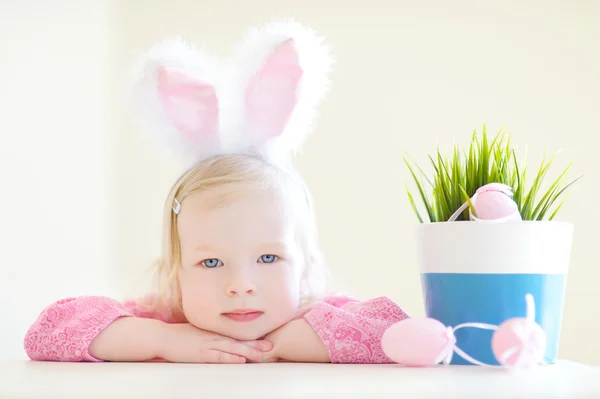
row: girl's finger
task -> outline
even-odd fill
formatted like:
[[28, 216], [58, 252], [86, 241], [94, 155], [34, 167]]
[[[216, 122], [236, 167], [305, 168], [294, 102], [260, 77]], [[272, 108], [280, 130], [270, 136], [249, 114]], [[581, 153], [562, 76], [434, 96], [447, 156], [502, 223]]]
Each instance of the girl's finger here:
[[213, 349], [231, 354], [245, 357], [246, 359], [254, 361], [262, 361], [264, 357], [264, 353], [245, 344], [234, 340], [224, 340], [220, 341], [214, 341], [212, 344], [212, 349]]
[[255, 349], [262, 351], [269, 351], [273, 348], [273, 344], [269, 341], [263, 340], [258, 340], [254, 341], [242, 341], [241, 343]]
[[235, 355], [230, 353], [224, 352], [217, 350], [209, 350], [204, 353], [206, 358], [201, 361], [203, 363], [209, 363], [232, 364], [239, 364], [246, 363], [246, 358], [242, 356]]

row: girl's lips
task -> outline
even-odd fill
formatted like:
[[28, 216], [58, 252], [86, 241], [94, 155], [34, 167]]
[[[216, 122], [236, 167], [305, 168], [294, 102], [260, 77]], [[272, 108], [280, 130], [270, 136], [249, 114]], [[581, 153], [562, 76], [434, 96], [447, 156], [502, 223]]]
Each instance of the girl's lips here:
[[232, 320], [240, 322], [246, 322], [255, 320], [264, 314], [262, 313], [264, 312], [256, 311], [252, 311], [250, 312], [239, 312], [223, 313], [223, 316], [227, 317]]

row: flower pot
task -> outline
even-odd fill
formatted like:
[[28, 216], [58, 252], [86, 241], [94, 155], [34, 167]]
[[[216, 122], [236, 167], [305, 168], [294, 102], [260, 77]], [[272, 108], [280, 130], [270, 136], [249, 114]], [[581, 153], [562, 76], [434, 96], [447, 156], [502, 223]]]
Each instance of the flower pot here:
[[[421, 223], [417, 228], [418, 259], [425, 305], [426, 316], [436, 319], [448, 326], [456, 326], [462, 323], [475, 322], [499, 325], [506, 320], [515, 317], [526, 317], [525, 294], [531, 293], [535, 302], [536, 322], [541, 326], [547, 336], [547, 349], [544, 361], [551, 364], [556, 361], [561, 328], [565, 290], [569, 265], [573, 231], [573, 225], [569, 223], [548, 221], [532, 221], [497, 223], [458, 222]], [[468, 355], [481, 362], [492, 365], [499, 365], [492, 351], [491, 339], [494, 331], [475, 328], [463, 328], [456, 332], [456, 345]], [[458, 355], [454, 355], [451, 364], [473, 364]]]

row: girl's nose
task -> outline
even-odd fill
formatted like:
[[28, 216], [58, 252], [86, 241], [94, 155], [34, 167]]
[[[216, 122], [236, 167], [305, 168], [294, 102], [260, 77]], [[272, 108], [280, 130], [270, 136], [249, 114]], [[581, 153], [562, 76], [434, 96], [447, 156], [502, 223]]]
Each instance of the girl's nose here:
[[232, 276], [226, 290], [228, 296], [243, 295], [254, 295], [256, 291], [256, 287], [251, 278], [247, 273], [235, 272]]

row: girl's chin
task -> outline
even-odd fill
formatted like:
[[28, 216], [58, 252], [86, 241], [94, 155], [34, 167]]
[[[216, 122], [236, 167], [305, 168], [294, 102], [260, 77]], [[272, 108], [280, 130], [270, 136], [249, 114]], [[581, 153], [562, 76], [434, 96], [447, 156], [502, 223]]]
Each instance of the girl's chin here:
[[208, 331], [240, 341], [251, 341], [264, 339], [265, 336], [281, 327], [291, 320], [286, 319], [277, 321], [271, 320], [257, 320], [242, 322], [233, 321], [225, 318], [210, 325], [203, 323], [195, 323], [193, 317], [187, 318], [191, 324], [200, 329]]
[[255, 329], [249, 328], [240, 327], [240, 328], [233, 330], [225, 332], [222, 334], [237, 340], [242, 341], [251, 341], [264, 339], [267, 334], [275, 329], [261, 329], [260, 331]]
[[196, 327], [203, 330], [208, 331], [240, 341], [251, 341], [263, 339], [269, 333], [276, 329], [268, 326], [252, 326], [252, 324], [236, 326], [227, 325], [215, 326], [209, 326], [193, 323], [192, 324]]

